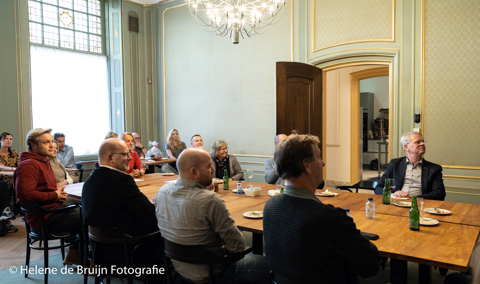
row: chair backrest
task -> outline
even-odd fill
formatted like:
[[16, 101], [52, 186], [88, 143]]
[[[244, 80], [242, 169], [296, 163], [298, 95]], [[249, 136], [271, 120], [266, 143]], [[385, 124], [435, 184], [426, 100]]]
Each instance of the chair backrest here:
[[194, 264], [206, 264], [221, 263], [225, 262], [226, 258], [226, 254], [220, 256], [207, 249], [201, 245], [183, 245], [172, 242], [164, 239], [164, 251], [166, 256], [171, 259], [183, 262]]
[[88, 235], [90, 239], [94, 241], [99, 243], [112, 244], [124, 244], [133, 243], [137, 241], [135, 238], [122, 232], [121, 230], [116, 227], [102, 227], [88, 226]]
[[36, 203], [24, 203], [22, 204], [21, 205], [21, 209], [24, 213], [31, 214], [37, 214], [41, 215], [45, 214], [47, 210], [40, 206]]
[[83, 178], [84, 167], [83, 166], [81, 163], [76, 163], [76, 166], [80, 173], [79, 178], [79, 182], [82, 182]]

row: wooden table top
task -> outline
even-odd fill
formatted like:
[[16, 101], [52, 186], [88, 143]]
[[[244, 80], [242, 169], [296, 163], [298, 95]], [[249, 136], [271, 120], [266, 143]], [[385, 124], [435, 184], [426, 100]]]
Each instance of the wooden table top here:
[[[391, 205], [383, 205], [380, 196], [342, 191], [335, 191], [340, 194], [335, 197], [318, 197], [322, 202], [343, 208], [350, 208], [357, 227], [361, 231], [378, 234], [380, 238], [374, 242], [382, 256], [460, 271], [466, 271], [468, 267], [470, 256], [480, 232], [480, 218], [475, 218], [480, 210], [480, 206], [476, 205], [449, 202], [425, 200], [424, 208], [429, 207], [435, 207], [451, 210], [453, 214], [445, 216], [424, 214], [441, 221], [438, 226], [421, 226], [420, 231], [410, 231], [408, 224], [408, 209]], [[256, 197], [250, 197], [234, 193], [230, 190], [223, 190], [220, 184], [218, 193], [225, 202], [232, 217], [240, 229], [258, 234], [263, 234], [263, 219], [248, 219], [243, 217], [243, 213], [249, 211], [262, 211], [266, 202], [269, 198], [268, 190], [277, 188], [280, 186], [258, 183], [251, 183], [262, 188], [260, 196]], [[140, 190], [150, 199], [156, 196], [157, 192], [167, 181], [176, 180], [179, 176], [162, 176], [160, 173], [145, 175], [144, 181], [136, 182]], [[373, 197], [376, 205], [376, 218], [372, 220], [365, 218], [365, 204], [368, 197]], [[83, 182], [65, 186], [68, 195], [81, 196]], [[236, 182], [230, 181], [230, 188], [236, 188]], [[248, 182], [244, 182], [244, 188], [248, 186]]]
[[[376, 207], [376, 213], [408, 217], [409, 215], [409, 208], [401, 207], [392, 204], [388, 205], [382, 204], [382, 195], [375, 195], [360, 193], [351, 193], [347, 191], [334, 191], [340, 195], [333, 197], [320, 197], [321, 201], [326, 204], [331, 204], [334, 206], [344, 208], [348, 208], [352, 211], [365, 211], [365, 204], [368, 198], [372, 197]], [[442, 201], [425, 199], [423, 207], [424, 209], [433, 207], [450, 210], [453, 213], [449, 215], [435, 215], [427, 213], [423, 211], [421, 215], [425, 217], [437, 219], [441, 222], [446, 222], [480, 227], [480, 205]], [[411, 202], [411, 198], [410, 200], [400, 200]], [[420, 204], [418, 204], [419, 208], [420, 211]]]
[[68, 173], [79, 172], [79, 169], [75, 168], [67, 168], [66, 170]]

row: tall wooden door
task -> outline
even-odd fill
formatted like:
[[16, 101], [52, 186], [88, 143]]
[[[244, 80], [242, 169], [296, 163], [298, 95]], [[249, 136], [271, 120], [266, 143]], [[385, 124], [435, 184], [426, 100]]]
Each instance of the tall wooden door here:
[[290, 134], [292, 130], [296, 130], [300, 134], [308, 134], [317, 135], [322, 142], [322, 120], [323, 115], [322, 108], [322, 70], [311, 65], [295, 62], [276, 62], [277, 104], [276, 112], [277, 134]]

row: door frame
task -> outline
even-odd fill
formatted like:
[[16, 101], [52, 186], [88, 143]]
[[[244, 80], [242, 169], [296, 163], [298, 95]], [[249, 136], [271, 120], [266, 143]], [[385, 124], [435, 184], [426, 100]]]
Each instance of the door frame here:
[[[360, 80], [377, 77], [386, 76], [390, 76], [390, 72], [390, 66], [380, 67], [358, 71], [350, 73], [350, 92], [351, 96], [350, 100], [351, 106], [351, 122], [350, 132], [351, 130], [350, 149], [351, 156], [350, 163], [350, 183], [354, 184], [360, 181], [360, 168], [359, 170], [360, 156], [358, 138], [360, 134], [358, 124], [359, 126], [360, 90]], [[389, 86], [389, 109], [392, 109], [392, 101], [391, 86]], [[391, 126], [392, 119], [391, 114], [389, 111], [389, 130], [392, 129]], [[387, 160], [390, 160], [390, 150], [389, 148]], [[393, 131], [388, 131], [392, 132], [393, 135]], [[390, 83], [390, 77], [389, 78]]]

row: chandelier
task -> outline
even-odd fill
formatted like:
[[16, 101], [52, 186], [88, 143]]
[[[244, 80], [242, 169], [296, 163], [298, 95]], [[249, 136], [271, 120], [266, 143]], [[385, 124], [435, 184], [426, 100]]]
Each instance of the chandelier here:
[[240, 34], [243, 38], [258, 34], [262, 34], [268, 26], [274, 24], [280, 17], [279, 13], [285, 5], [285, 0], [185, 0], [192, 15], [204, 30], [215, 33], [217, 35], [223, 36], [230, 35], [234, 44], [239, 44]]

